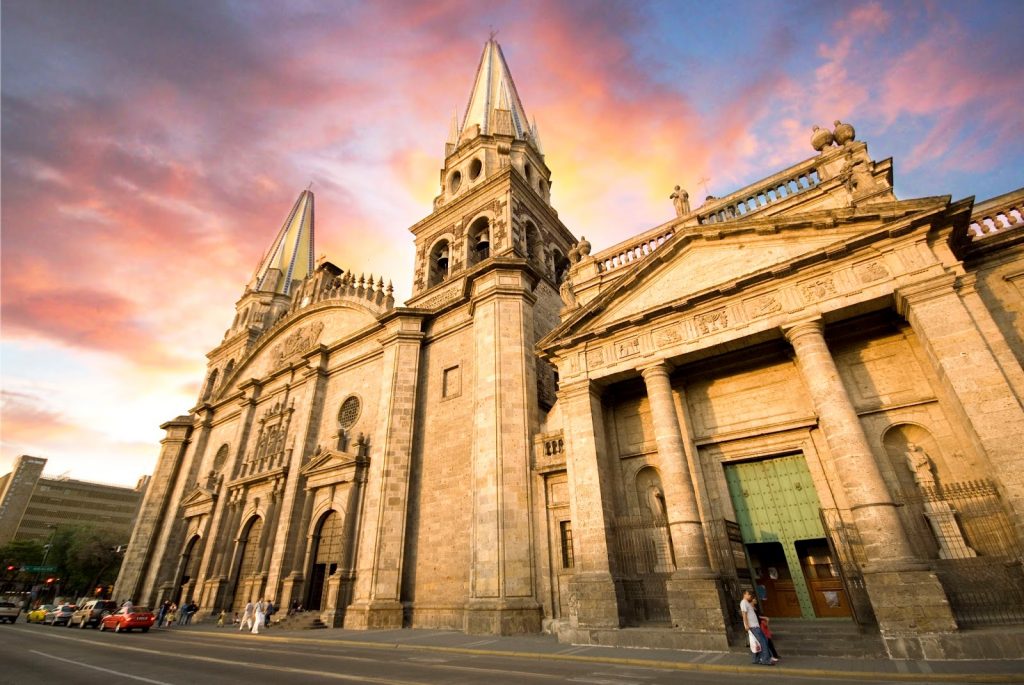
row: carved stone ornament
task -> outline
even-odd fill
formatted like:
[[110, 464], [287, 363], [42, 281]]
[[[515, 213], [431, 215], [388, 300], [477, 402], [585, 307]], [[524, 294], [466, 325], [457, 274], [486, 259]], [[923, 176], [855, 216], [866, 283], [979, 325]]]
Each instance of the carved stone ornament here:
[[588, 368], [598, 367], [603, 365], [605, 361], [603, 351], [600, 347], [586, 352], [586, 357]]
[[764, 316], [781, 311], [783, 306], [775, 294], [766, 294], [753, 299], [748, 302], [748, 311], [750, 316], [754, 318]]
[[834, 120], [834, 137], [835, 143], [839, 146], [843, 146], [855, 139], [855, 129], [850, 123], [844, 123], [839, 120]]
[[861, 283], [869, 283], [884, 279], [888, 277], [889, 273], [884, 265], [877, 261], [873, 261], [855, 267], [855, 271]]
[[677, 327], [673, 326], [668, 326], [654, 331], [653, 338], [655, 345], [660, 348], [669, 346], [677, 343], [682, 340], [682, 336], [679, 332]]
[[728, 318], [726, 310], [722, 309], [697, 315], [694, 320], [697, 329], [700, 335], [706, 335], [726, 329], [728, 326]]
[[837, 290], [831, 275], [801, 284], [801, 291], [804, 298], [807, 302], [813, 302], [822, 300], [837, 294]]
[[640, 352], [640, 345], [639, 338], [631, 338], [617, 342], [616, 345], [616, 349], [617, 357], [621, 359], [636, 355]]
[[273, 347], [270, 354], [273, 361], [279, 364], [297, 355], [307, 352], [315, 347], [324, 327], [323, 322], [317, 321], [307, 326], [303, 326], [290, 334], [280, 343]]
[[834, 137], [832, 132], [828, 130], [815, 125], [812, 130], [811, 143], [813, 149], [819, 152], [823, 152], [833, 144]]

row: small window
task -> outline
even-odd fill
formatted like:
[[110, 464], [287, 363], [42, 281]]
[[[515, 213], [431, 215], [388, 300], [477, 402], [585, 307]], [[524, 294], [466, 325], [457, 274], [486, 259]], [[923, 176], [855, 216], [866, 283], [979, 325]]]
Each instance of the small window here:
[[560, 526], [561, 554], [562, 564], [562, 568], [574, 568], [574, 560], [572, 544], [572, 525], [571, 521], [561, 521]]
[[444, 370], [443, 374], [442, 397], [447, 398], [457, 396], [461, 394], [461, 370], [459, 366], [454, 366]]
[[347, 430], [351, 429], [355, 424], [360, 416], [361, 404], [358, 398], [354, 395], [348, 397], [342, 404], [339, 413], [338, 419], [340, 428]]
[[478, 158], [474, 158], [470, 164], [469, 171], [469, 176], [470, 180], [476, 180], [479, 176], [482, 170], [482, 162]]
[[532, 183], [533, 177], [533, 173], [532, 166], [528, 163], [524, 163], [524, 173], [526, 180], [530, 183]]
[[462, 180], [462, 176], [461, 172], [457, 171], [450, 176], [449, 186], [452, 193], [457, 192], [461, 185]]

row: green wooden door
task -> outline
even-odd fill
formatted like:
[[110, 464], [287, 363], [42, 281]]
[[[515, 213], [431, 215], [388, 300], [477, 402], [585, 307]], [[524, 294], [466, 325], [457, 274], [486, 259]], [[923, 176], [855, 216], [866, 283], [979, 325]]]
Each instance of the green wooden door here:
[[807, 540], [825, 537], [819, 516], [820, 506], [809, 471], [802, 454], [758, 461], [726, 465], [725, 470], [728, 487], [745, 544], [778, 542], [782, 545], [803, 617], [812, 618], [815, 614], [795, 545], [796, 540]]

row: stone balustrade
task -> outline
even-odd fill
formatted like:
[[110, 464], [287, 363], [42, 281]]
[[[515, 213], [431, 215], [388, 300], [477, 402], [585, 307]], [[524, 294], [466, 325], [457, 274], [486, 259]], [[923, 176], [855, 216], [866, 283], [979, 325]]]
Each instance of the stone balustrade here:
[[564, 435], [562, 431], [558, 431], [534, 436], [534, 461], [533, 468], [539, 472], [555, 469], [564, 468], [566, 458], [565, 453]]
[[969, 231], [976, 240], [1024, 226], [1024, 192], [1016, 191], [990, 200], [977, 205], [972, 215]]
[[625, 243], [621, 243], [599, 253], [594, 256], [599, 273], [605, 273], [633, 263], [649, 255], [674, 236], [674, 231], [671, 227], [654, 234], [645, 234]]
[[746, 216], [775, 203], [816, 187], [822, 180], [822, 176], [817, 167], [812, 163], [805, 167], [797, 169], [787, 176], [780, 178], [775, 176], [767, 182], [746, 187], [724, 198], [713, 200], [697, 210], [698, 223], [703, 225], [723, 222]]

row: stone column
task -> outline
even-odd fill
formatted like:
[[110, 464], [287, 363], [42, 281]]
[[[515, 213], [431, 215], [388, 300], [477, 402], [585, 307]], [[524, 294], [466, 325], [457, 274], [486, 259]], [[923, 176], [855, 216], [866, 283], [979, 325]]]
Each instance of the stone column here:
[[573, 551], [575, 571], [570, 587], [570, 620], [573, 627], [581, 630], [598, 629], [616, 629], [620, 627], [619, 591], [613, 579], [614, 564], [611, 540], [614, 517], [613, 482], [608, 459], [600, 390], [589, 380], [563, 386], [557, 392], [562, 412], [566, 452], [567, 477], [570, 489], [570, 510], [573, 528]]
[[783, 329], [795, 352], [797, 365], [818, 415], [819, 425], [829, 448], [829, 459], [834, 467], [850, 506], [854, 523], [863, 544], [866, 563], [863, 569], [867, 590], [882, 632], [885, 638], [955, 630], [957, 626], [939, 580], [926, 564], [915, 558], [893, 501], [825, 340], [821, 319], [797, 323]]
[[[958, 414], [978, 453], [987, 456], [994, 477], [1010, 505], [1016, 530], [1024, 532], [1024, 472], [1021, 468], [1021, 438], [1024, 434], [1024, 411], [1007, 375], [975, 320], [954, 288], [956, 280], [951, 276], [901, 288], [897, 293], [897, 308], [914, 330], [941, 382], [954, 402], [953, 408]], [[1005, 345], [998, 330], [993, 326], [988, 336], [997, 337]]]
[[534, 361], [533, 305], [535, 300], [525, 271], [497, 269], [479, 277], [474, 284], [473, 313], [474, 358], [473, 395], [475, 399], [472, 450], [472, 570], [464, 626], [469, 634], [502, 634], [535, 633], [541, 630], [541, 608], [537, 600], [530, 493], [530, 470], [531, 436], [536, 427], [537, 401]]
[[402, 627], [403, 613], [400, 596], [405, 547], [405, 540], [419, 366], [423, 335], [421, 318], [416, 315], [397, 314], [385, 321], [386, 330], [380, 341], [383, 347], [381, 366], [382, 378], [377, 424], [383, 429], [372, 437], [366, 498], [366, 516], [360, 538], [357, 560], [357, 574], [353, 601], [345, 615], [345, 629], [393, 629]]
[[668, 583], [669, 605], [674, 626], [683, 631], [701, 634], [701, 648], [728, 648], [726, 632], [728, 623], [723, 615], [718, 575], [712, 571], [698, 508], [696, 494], [687, 461], [680, 424], [673, 399], [668, 366], [663, 362], [644, 368], [641, 372], [646, 385], [657, 449], [657, 464], [661, 475], [670, 535], [676, 559], [676, 569]]

